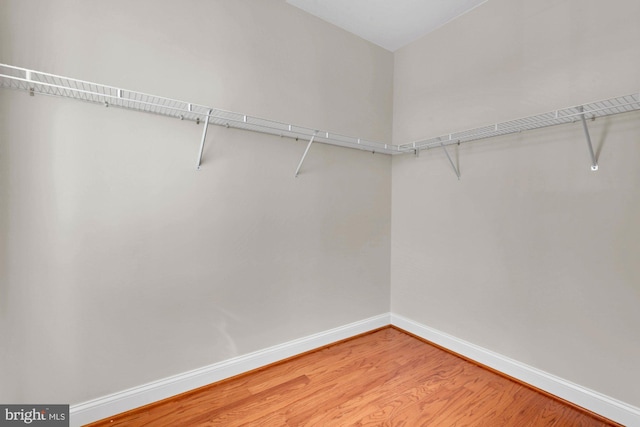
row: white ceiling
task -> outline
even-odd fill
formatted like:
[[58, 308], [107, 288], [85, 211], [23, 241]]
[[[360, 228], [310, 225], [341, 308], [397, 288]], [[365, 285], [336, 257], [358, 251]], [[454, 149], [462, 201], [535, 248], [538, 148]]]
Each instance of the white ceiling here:
[[290, 4], [376, 44], [392, 52], [421, 37], [483, 3], [488, 0], [285, 0]]

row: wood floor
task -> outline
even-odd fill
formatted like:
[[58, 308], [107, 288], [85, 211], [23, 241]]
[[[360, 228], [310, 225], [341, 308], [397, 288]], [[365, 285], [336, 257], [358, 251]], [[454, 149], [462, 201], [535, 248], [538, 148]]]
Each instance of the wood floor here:
[[613, 426], [617, 425], [595, 415], [585, 412], [476, 365], [392, 327], [382, 329], [249, 373], [91, 424], [91, 426], [376, 426]]

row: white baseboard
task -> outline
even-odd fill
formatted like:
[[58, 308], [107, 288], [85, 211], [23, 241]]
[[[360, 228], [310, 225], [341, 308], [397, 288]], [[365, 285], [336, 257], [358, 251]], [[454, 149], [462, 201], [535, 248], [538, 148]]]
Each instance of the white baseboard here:
[[399, 315], [391, 313], [391, 324], [399, 328], [491, 368], [594, 412], [626, 426], [640, 426], [640, 409], [602, 394], [504, 356], [411, 320]]
[[218, 381], [336, 342], [363, 333], [391, 324], [389, 313], [380, 315], [298, 339], [264, 349], [150, 383], [72, 406], [70, 408], [70, 423], [72, 427], [79, 426], [105, 418]]
[[70, 426], [75, 427], [105, 418], [215, 382], [363, 333], [392, 324], [397, 327], [484, 365], [615, 421], [627, 426], [640, 426], [640, 409], [496, 353], [393, 313], [387, 313], [373, 317], [234, 358], [96, 399], [70, 406]]

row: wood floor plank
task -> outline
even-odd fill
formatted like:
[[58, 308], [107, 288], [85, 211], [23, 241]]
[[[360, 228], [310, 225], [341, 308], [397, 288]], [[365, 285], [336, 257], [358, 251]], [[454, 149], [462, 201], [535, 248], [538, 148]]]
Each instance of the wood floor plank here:
[[[414, 354], [412, 359], [397, 368], [389, 374], [390, 379], [373, 387], [366, 387], [355, 390], [351, 399], [341, 402], [333, 400], [329, 402], [334, 406], [323, 414], [317, 414], [309, 420], [309, 425], [323, 425], [333, 419], [339, 419], [348, 416], [353, 419], [359, 419], [363, 416], [368, 415], [374, 408], [378, 413], [381, 407], [386, 407], [390, 398], [397, 399], [399, 395], [409, 402], [419, 395], [418, 390], [428, 394], [430, 383], [434, 378], [427, 371], [436, 372], [436, 360], [428, 350]], [[403, 400], [402, 398], [396, 404]]]
[[619, 426], [614, 423], [539, 392], [527, 386], [504, 377], [395, 328], [388, 327], [279, 363], [95, 423], [91, 427], [118, 426], [405, 426]]

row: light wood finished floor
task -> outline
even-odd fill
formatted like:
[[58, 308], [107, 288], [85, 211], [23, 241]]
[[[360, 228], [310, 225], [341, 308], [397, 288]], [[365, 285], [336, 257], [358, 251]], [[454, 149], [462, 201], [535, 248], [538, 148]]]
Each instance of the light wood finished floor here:
[[95, 423], [90, 426], [380, 426], [607, 426], [618, 425], [597, 416], [578, 409], [476, 365], [392, 327], [387, 327], [274, 365], [217, 383]]

